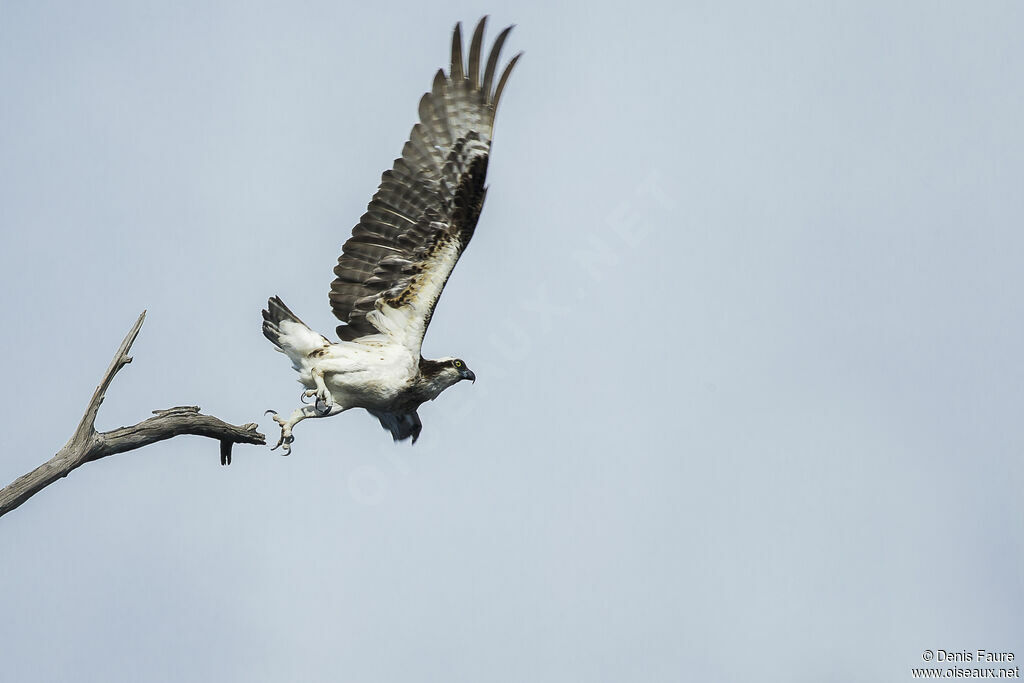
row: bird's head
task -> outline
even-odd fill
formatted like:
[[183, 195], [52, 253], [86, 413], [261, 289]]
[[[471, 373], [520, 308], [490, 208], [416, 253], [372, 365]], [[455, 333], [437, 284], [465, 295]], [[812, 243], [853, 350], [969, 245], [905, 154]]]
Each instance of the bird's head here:
[[455, 370], [458, 378], [456, 381], [469, 380], [474, 383], [476, 378], [475, 373], [471, 370], [468, 367], [462, 359], [451, 359], [450, 363], [453, 370]]
[[430, 388], [429, 393], [435, 397], [443, 390], [463, 380], [469, 380], [475, 383], [475, 374], [462, 359], [448, 357], [436, 360], [421, 359], [420, 364], [421, 375]]

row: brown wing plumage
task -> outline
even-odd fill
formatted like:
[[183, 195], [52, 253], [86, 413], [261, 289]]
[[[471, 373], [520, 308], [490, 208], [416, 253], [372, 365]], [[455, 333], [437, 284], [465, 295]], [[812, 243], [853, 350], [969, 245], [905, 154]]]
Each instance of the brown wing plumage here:
[[495, 113], [505, 83], [521, 53], [512, 58], [494, 86], [501, 49], [512, 27], [505, 28], [498, 36], [481, 74], [481, 49], [486, 16], [476, 27], [470, 45], [467, 73], [463, 62], [461, 24], [455, 25], [450, 73], [438, 70], [431, 90], [420, 99], [418, 122], [391, 170], [385, 171], [378, 190], [344, 246], [330, 291], [331, 308], [341, 322], [336, 331], [345, 341], [383, 332], [401, 338], [417, 350], [447, 278], [472, 236], [484, 201], [484, 186]]

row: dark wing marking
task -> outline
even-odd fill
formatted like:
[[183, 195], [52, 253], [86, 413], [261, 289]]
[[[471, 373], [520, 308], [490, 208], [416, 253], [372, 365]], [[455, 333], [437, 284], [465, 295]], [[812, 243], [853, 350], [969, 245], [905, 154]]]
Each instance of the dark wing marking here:
[[497, 88], [492, 92], [500, 51], [512, 27], [505, 28], [498, 36], [481, 75], [481, 48], [486, 16], [478, 24], [470, 43], [468, 73], [463, 62], [461, 24], [457, 24], [453, 33], [450, 74], [438, 70], [431, 89], [419, 102], [419, 122], [414, 126], [400, 158], [382, 176], [381, 185], [345, 245], [334, 272], [337, 277], [331, 285], [330, 300], [334, 314], [344, 323], [336, 328], [343, 341], [383, 332], [417, 353], [437, 301], [450, 274], [473, 234], [484, 200], [484, 186], [494, 118], [501, 92], [520, 54], [515, 55], [502, 72]]
[[422, 429], [422, 424], [416, 410], [405, 413], [379, 412], [367, 409], [370, 413], [380, 421], [382, 427], [391, 432], [394, 441], [399, 441], [411, 437], [414, 445]]

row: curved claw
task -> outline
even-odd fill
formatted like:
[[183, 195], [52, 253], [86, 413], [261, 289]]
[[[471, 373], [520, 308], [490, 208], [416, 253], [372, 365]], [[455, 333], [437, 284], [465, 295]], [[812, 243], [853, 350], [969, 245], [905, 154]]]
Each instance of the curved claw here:
[[288, 435], [286, 438], [282, 429], [282, 434], [277, 443], [270, 450], [275, 450], [278, 448], [283, 446], [282, 455], [290, 455], [291, 445], [294, 441], [294, 436]]
[[277, 411], [271, 409], [267, 409], [264, 414], [266, 415], [271, 414], [276, 415], [278, 414]]
[[[314, 405], [316, 411], [322, 415], [327, 415], [331, 410], [331, 406], [325, 402], [321, 400], [318, 395]], [[323, 409], [320, 408], [321, 404], [323, 405]]]
[[300, 401], [303, 405], [308, 404], [307, 397], [308, 399], [308, 395], [305, 391], [300, 394]]

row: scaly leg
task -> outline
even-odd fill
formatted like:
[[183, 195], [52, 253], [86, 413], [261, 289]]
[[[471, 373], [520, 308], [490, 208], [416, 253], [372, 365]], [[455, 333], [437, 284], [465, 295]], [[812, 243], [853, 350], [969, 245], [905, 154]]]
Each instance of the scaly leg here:
[[281, 426], [281, 435], [277, 443], [271, 450], [283, 446], [283, 455], [289, 455], [293, 441], [292, 430], [297, 423], [308, 418], [320, 418], [333, 416], [342, 412], [346, 409], [334, 403], [326, 412], [319, 411], [315, 405], [309, 405], [297, 408], [287, 420], [283, 419], [274, 410], [268, 410], [265, 414], [273, 414], [273, 420]]
[[324, 379], [324, 372], [322, 368], [316, 366], [311, 369], [310, 373], [315, 384], [315, 389], [309, 389], [303, 392], [302, 398], [315, 398], [313, 405], [318, 408], [321, 401], [325, 407], [322, 415], [327, 417], [334, 405], [334, 400], [332, 395], [326, 386]]

